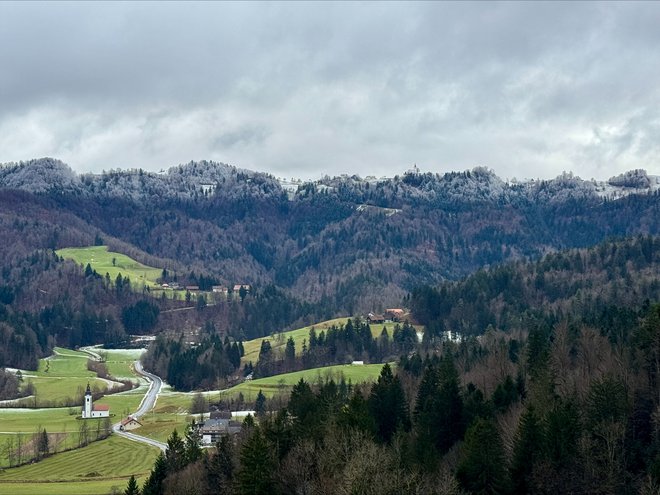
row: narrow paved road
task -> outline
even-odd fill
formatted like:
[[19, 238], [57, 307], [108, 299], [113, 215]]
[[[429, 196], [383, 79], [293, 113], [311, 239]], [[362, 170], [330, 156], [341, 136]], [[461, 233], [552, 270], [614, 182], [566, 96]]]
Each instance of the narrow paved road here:
[[[143, 370], [140, 362], [135, 360], [135, 371], [140, 375], [146, 378], [150, 383], [149, 388], [136, 412], [130, 415], [137, 419], [149, 412], [153, 408], [162, 387], [162, 378]], [[166, 444], [137, 434], [120, 430], [120, 423], [113, 424], [113, 432], [118, 435], [134, 441], [145, 443], [159, 448], [164, 451], [168, 448]]]

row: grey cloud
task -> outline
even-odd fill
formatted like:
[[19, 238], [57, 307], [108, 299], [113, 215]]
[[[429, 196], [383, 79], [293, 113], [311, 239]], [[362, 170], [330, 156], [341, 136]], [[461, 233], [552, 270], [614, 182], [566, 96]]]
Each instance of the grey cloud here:
[[0, 162], [48, 155], [63, 159], [81, 171], [124, 166], [158, 169], [193, 159], [209, 158], [284, 175], [320, 176], [325, 173], [395, 174], [417, 162], [423, 169], [439, 171], [485, 164], [504, 176], [553, 176], [568, 168], [583, 176], [609, 177], [629, 168], [643, 167], [660, 175], [660, 151], [656, 143], [660, 118], [660, 30], [660, 4], [652, 3], [218, 3], [0, 3]]

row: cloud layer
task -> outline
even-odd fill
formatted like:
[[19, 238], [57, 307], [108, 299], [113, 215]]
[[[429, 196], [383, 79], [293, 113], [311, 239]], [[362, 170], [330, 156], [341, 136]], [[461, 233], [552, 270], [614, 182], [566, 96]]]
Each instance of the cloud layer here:
[[47, 3], [0, 3], [0, 162], [44, 156], [58, 157], [80, 171], [139, 167], [154, 171], [194, 159], [212, 159], [288, 177], [313, 178], [325, 174], [395, 175], [417, 162], [421, 169], [439, 172], [485, 165], [504, 177], [551, 177], [569, 169], [585, 178], [606, 178], [632, 168], [646, 168], [652, 175], [660, 172], [660, 3], [277, 3]]

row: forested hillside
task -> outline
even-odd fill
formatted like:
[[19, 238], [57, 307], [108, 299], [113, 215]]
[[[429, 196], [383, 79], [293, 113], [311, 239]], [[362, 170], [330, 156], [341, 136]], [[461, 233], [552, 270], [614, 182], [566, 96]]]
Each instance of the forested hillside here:
[[612, 331], [562, 319], [555, 324], [541, 323], [516, 336], [492, 330], [479, 338], [469, 337], [460, 342], [426, 341], [417, 351], [400, 359], [395, 373], [387, 364], [373, 386], [353, 387], [330, 380], [312, 385], [301, 380], [293, 389], [285, 408], [278, 408], [274, 400], [261, 403], [258, 423], [249, 418], [236, 438], [224, 437], [210, 450], [199, 449], [192, 429], [183, 441], [175, 432], [168, 441], [168, 452], [158, 459], [142, 490], [144, 494], [175, 494], [187, 490], [202, 494], [352, 493], [369, 494], [528, 494], [587, 493], [654, 494], [660, 485], [660, 442], [657, 435], [657, 417], [660, 406], [658, 371], [658, 342], [660, 338], [660, 304], [632, 311], [632, 318], [613, 322]]
[[273, 284], [306, 301], [323, 303], [337, 312], [354, 313], [395, 305], [408, 292], [422, 283], [435, 284], [467, 275], [480, 268], [509, 260], [534, 258], [559, 249], [590, 246], [610, 237], [660, 233], [660, 197], [658, 179], [639, 171], [611, 179], [611, 184], [594, 183], [566, 174], [554, 180], [507, 184], [485, 168], [441, 175], [413, 173], [389, 179], [367, 181], [354, 177], [330, 178], [300, 185], [296, 193], [288, 194], [272, 176], [211, 162], [191, 162], [158, 174], [141, 171], [112, 171], [97, 175], [76, 175], [64, 164], [50, 158], [0, 167], [1, 230], [7, 242], [0, 249], [0, 253], [6, 257], [24, 256], [36, 249], [91, 245], [99, 235], [108, 244], [142, 261], [150, 255], [169, 267], [209, 274], [226, 283], [238, 281], [261, 286]]
[[[262, 397], [256, 422], [249, 418], [236, 438], [225, 437], [211, 450], [199, 452], [192, 433], [183, 441], [172, 435], [167, 454], [157, 461], [142, 493], [175, 494], [185, 487], [201, 494], [296, 493], [427, 494], [526, 494], [587, 493], [656, 494], [660, 484], [660, 441], [656, 433], [660, 401], [660, 303], [660, 239], [651, 235], [602, 243], [594, 247], [552, 253], [535, 262], [515, 262], [478, 272], [460, 281], [416, 289], [408, 300], [417, 320], [426, 324], [423, 340], [411, 339], [400, 349], [395, 371], [387, 365], [374, 385], [355, 387], [330, 380], [312, 384], [300, 381], [292, 390], [285, 407]], [[373, 341], [362, 323], [335, 328], [320, 340], [311, 329], [309, 350], [298, 357], [286, 345], [281, 362], [268, 356], [262, 366], [294, 366], [310, 356], [326, 360], [335, 352], [372, 344], [366, 355], [377, 359], [384, 340]], [[207, 352], [197, 347], [191, 351], [200, 356]], [[269, 354], [262, 345], [260, 358]]]
[[[241, 340], [267, 335], [272, 331], [342, 315], [359, 314], [400, 306], [404, 296], [422, 285], [433, 285], [449, 291], [447, 281], [460, 279], [481, 268], [511, 261], [534, 260], [561, 249], [591, 246], [613, 236], [657, 235], [660, 230], [660, 195], [657, 178], [638, 170], [612, 179], [606, 186], [565, 174], [554, 180], [507, 184], [485, 168], [443, 175], [414, 173], [383, 180], [365, 180], [355, 177], [328, 178], [300, 185], [295, 193], [285, 191], [272, 176], [211, 162], [191, 162], [158, 174], [137, 170], [78, 175], [58, 160], [43, 159], [0, 166], [0, 220], [2, 268], [0, 274], [2, 341], [26, 351], [3, 354], [0, 365], [31, 367], [57, 343], [66, 347], [101, 342], [112, 344], [124, 339], [127, 331], [123, 315], [144, 299], [159, 309], [152, 330], [159, 333], [199, 332], [210, 321], [218, 334]], [[101, 244], [195, 284], [252, 284], [249, 298], [178, 311], [186, 302], [157, 299], [131, 289], [119, 290], [115, 282], [54, 257], [53, 249]], [[447, 328], [467, 334], [481, 333], [487, 326], [503, 327], [509, 313], [524, 302], [530, 309], [557, 290], [572, 290], [574, 283], [555, 280], [552, 269], [519, 284], [516, 303], [497, 302], [497, 283], [483, 292], [477, 275], [460, 293], [451, 292], [451, 310], [443, 309], [432, 329]], [[583, 260], [575, 269], [581, 278], [595, 276], [592, 270], [606, 270], [592, 281], [615, 295], [638, 297], [624, 288], [648, 262], [646, 247], [635, 247], [634, 252]], [[581, 291], [587, 308], [604, 296], [586, 287]], [[610, 283], [611, 270], [600, 266], [611, 258], [616, 265], [615, 283]], [[634, 286], [641, 295], [654, 293], [654, 286]]]

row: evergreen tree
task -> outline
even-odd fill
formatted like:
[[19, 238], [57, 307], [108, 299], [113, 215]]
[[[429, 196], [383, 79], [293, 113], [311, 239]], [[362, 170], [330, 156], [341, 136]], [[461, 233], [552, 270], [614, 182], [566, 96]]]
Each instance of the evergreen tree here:
[[39, 457], [43, 456], [48, 455], [49, 451], [49, 439], [48, 434], [45, 428], [40, 432], [38, 439], [38, 447]]
[[554, 408], [546, 415], [544, 431], [545, 435], [544, 445], [549, 459], [557, 466], [568, 466], [572, 464], [577, 454], [578, 445], [577, 441], [580, 437], [582, 430], [579, 411], [575, 402], [571, 400], [565, 400], [556, 404]]
[[438, 454], [444, 454], [463, 434], [463, 404], [459, 389], [458, 376], [451, 357], [447, 356], [441, 359], [437, 366], [430, 364], [426, 367], [418, 393], [414, 412], [415, 418], [416, 440], [418, 459], [429, 467]]
[[285, 366], [288, 371], [292, 371], [295, 366], [295, 343], [292, 337], [289, 337], [286, 344], [285, 351]]
[[258, 359], [257, 364], [255, 368], [255, 375], [261, 377], [265, 377], [270, 375], [273, 371], [273, 360], [272, 349], [270, 341], [266, 339], [262, 340]]
[[351, 428], [359, 430], [372, 435], [375, 433], [375, 423], [373, 418], [370, 413], [368, 402], [357, 389], [349, 400], [347, 405], [339, 411], [338, 422], [339, 426], [345, 428]]
[[496, 426], [492, 421], [480, 418], [467, 430], [456, 475], [462, 486], [471, 493], [487, 495], [497, 495], [509, 493], [509, 483], [505, 461], [504, 450], [500, 436]]
[[200, 459], [203, 454], [201, 447], [201, 437], [196, 425], [193, 423], [188, 426], [185, 437], [185, 454], [184, 452], [185, 465], [193, 463]]
[[134, 475], [131, 475], [126, 490], [124, 491], [124, 495], [140, 495], [140, 491], [139, 489]]
[[240, 454], [241, 466], [237, 476], [239, 491], [242, 495], [270, 495], [277, 492], [274, 479], [275, 472], [277, 465], [271, 447], [265, 439], [260, 427], [255, 427], [253, 432], [243, 446]]
[[209, 484], [214, 493], [219, 493], [224, 495], [232, 493], [232, 488], [234, 480], [234, 475], [235, 467], [233, 449], [233, 440], [228, 436], [224, 434], [216, 444], [214, 454], [206, 457], [205, 462], [208, 474]]
[[299, 435], [305, 437], [320, 433], [316, 427], [317, 423], [317, 417], [319, 413], [319, 401], [307, 383], [302, 378], [292, 389], [288, 405], [289, 412], [293, 415], [295, 427]]
[[265, 406], [266, 402], [266, 398], [261, 389], [260, 389], [256, 398], [255, 403], [255, 415], [258, 417], [263, 417], [265, 414], [266, 410]]
[[142, 495], [163, 495], [164, 491], [164, 487], [163, 483], [168, 473], [166, 456], [161, 452], [157, 457], [153, 468], [143, 487]]
[[169, 474], [179, 472], [186, 464], [186, 445], [182, 438], [178, 434], [177, 430], [174, 430], [167, 441], [167, 449], [165, 455], [167, 463], [167, 471]]
[[374, 418], [376, 425], [376, 435], [378, 439], [385, 443], [389, 443], [397, 429], [408, 430], [410, 425], [407, 404], [404, 392], [399, 379], [393, 375], [389, 364], [385, 364], [376, 383], [372, 387], [371, 393], [368, 402], [370, 414]]
[[529, 406], [521, 416], [517, 433], [514, 441], [512, 462], [511, 469], [511, 475], [513, 487], [513, 492], [517, 495], [523, 495], [530, 492], [530, 479], [535, 465], [541, 458], [543, 454], [543, 444], [544, 434], [541, 422], [533, 407]]

